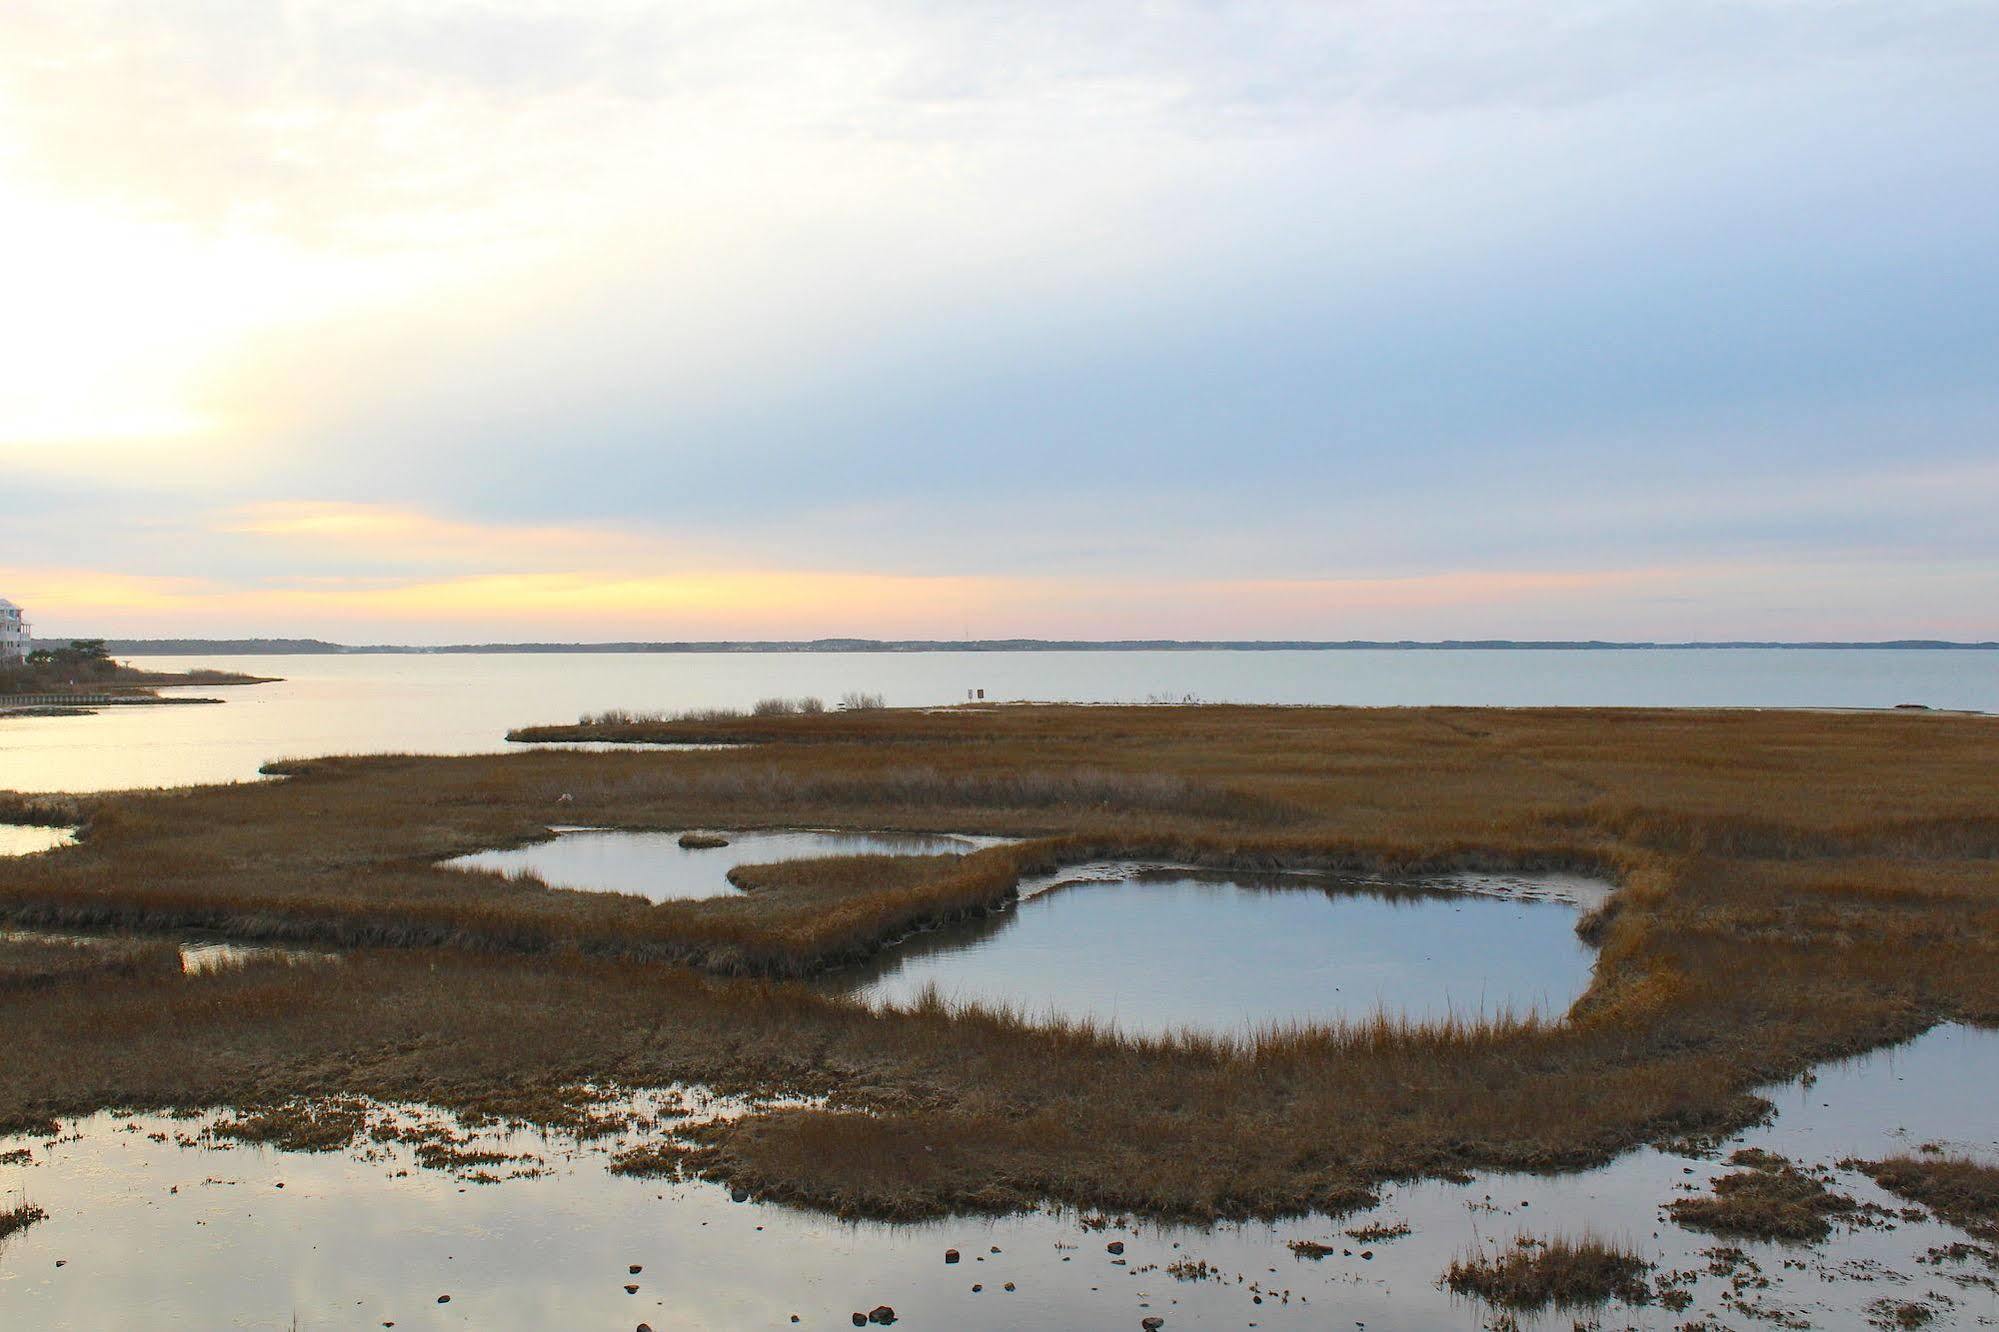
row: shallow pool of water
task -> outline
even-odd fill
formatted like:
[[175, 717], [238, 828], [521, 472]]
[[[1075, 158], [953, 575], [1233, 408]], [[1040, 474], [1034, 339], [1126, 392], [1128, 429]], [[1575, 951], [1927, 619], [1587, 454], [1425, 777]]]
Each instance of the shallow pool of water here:
[[28, 855], [74, 844], [76, 837], [76, 829], [67, 827], [52, 827], [10, 824], [0, 824], [0, 857]]
[[1276, 1024], [1367, 1019], [1378, 1013], [1417, 1020], [1533, 1012], [1560, 1015], [1587, 987], [1595, 954], [1576, 934], [1577, 906], [1556, 890], [1512, 893], [1497, 879], [1481, 892], [1292, 875], [1251, 878], [1185, 870], [1091, 867], [1027, 889], [1017, 909], [958, 927], [915, 936], [861, 967], [826, 978], [824, 985], [881, 1006], [907, 1006], [933, 988], [948, 1001], [1009, 1008], [1031, 1018], [1091, 1019], [1133, 1034], [1190, 1030], [1236, 1036]]
[[736, 866], [821, 857], [871, 854], [903, 856], [962, 854], [1003, 840], [969, 835], [840, 832], [824, 830], [722, 832], [729, 845], [705, 850], [679, 846], [680, 831], [631, 831], [596, 829], [555, 829], [551, 840], [515, 848], [474, 853], [443, 862], [453, 868], [532, 874], [551, 887], [636, 894], [657, 902], [738, 894], [726, 875]]
[[[846, 1224], [793, 1208], [739, 1201], [720, 1186], [612, 1176], [605, 1154], [654, 1132], [643, 1125], [594, 1145], [488, 1128], [469, 1145], [517, 1157], [473, 1172], [420, 1169], [409, 1143], [363, 1140], [351, 1151], [306, 1156], [214, 1142], [199, 1121], [101, 1114], [68, 1124], [58, 1137], [0, 1139], [0, 1210], [31, 1199], [49, 1218], [0, 1243], [0, 1327], [634, 1327], [800, 1327], [851, 1328], [851, 1314], [888, 1303], [911, 1328], [1136, 1327], [1147, 1316], [1178, 1328], [1361, 1328], [1374, 1332], [1492, 1328], [1494, 1312], [1451, 1296], [1438, 1281], [1452, 1259], [1472, 1248], [1586, 1230], [1630, 1245], [1689, 1294], [1691, 1308], [1615, 1308], [1586, 1326], [1669, 1330], [1703, 1318], [1721, 1327], [1866, 1328], [1877, 1300], [1921, 1301], [1935, 1310], [1934, 1328], [1990, 1327], [1999, 1316], [1991, 1269], [1978, 1257], [1932, 1260], [1931, 1251], [1967, 1238], [1952, 1226], [1899, 1215], [1902, 1204], [1857, 1173], [1833, 1168], [1834, 1187], [1896, 1214], [1813, 1245], [1724, 1240], [1678, 1227], [1660, 1207], [1730, 1169], [1720, 1158], [1742, 1144], [1786, 1151], [1804, 1164], [1834, 1164], [1828, 1153], [1881, 1156], [1940, 1139], [1987, 1161], [1999, 1161], [1999, 1033], [1946, 1026], [1897, 1049], [1822, 1067], [1816, 1080], [1767, 1090], [1778, 1116], [1708, 1156], [1642, 1149], [1597, 1170], [1554, 1176], [1501, 1174], [1387, 1187], [1378, 1206], [1349, 1216], [1214, 1227], [1138, 1225], [1061, 1210], [998, 1219], [960, 1218], [913, 1225]], [[698, 1119], [737, 1108], [671, 1093], [633, 1098], [640, 1121]], [[1577, 1313], [1521, 1316], [1521, 1329], [1569, 1332]], [[1286, 1246], [1298, 1238], [1331, 1245], [1323, 1260], [1300, 1259]], [[1365, 1240], [1347, 1233], [1370, 1224], [1409, 1233]]]

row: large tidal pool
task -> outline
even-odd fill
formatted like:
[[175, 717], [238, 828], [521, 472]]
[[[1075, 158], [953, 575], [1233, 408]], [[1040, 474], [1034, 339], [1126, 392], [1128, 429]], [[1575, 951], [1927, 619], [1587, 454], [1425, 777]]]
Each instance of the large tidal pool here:
[[1577, 898], [1599, 899], [1610, 886], [1585, 879], [1486, 881], [1486, 892], [1439, 884], [1391, 884], [1296, 875], [1258, 877], [1110, 866], [1032, 886], [1018, 907], [966, 925], [914, 936], [862, 967], [828, 977], [824, 986], [878, 1005], [907, 1007], [934, 992], [948, 1003], [1004, 1008], [1031, 1019], [1084, 1020], [1134, 1035], [1189, 1031], [1233, 1037], [1300, 1023], [1364, 1021], [1378, 1014], [1419, 1022], [1529, 1014], [1558, 1017], [1588, 985], [1595, 953], [1576, 935]]

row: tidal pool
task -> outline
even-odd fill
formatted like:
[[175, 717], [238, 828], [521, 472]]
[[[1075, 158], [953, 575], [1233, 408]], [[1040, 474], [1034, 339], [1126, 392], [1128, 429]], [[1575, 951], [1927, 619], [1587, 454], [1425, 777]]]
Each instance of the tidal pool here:
[[1255, 877], [1098, 865], [1024, 887], [1017, 908], [961, 926], [914, 936], [864, 966], [828, 976], [822, 984], [875, 1005], [906, 1007], [933, 990], [947, 1001], [1006, 1008], [1032, 1019], [1088, 1019], [1135, 1035], [1187, 1030], [1230, 1036], [1296, 1023], [1369, 1019], [1378, 1013], [1414, 1021], [1564, 1011], [1588, 985], [1595, 952], [1576, 935], [1576, 891], [1608, 892], [1596, 881], [1467, 880], [1442, 887], [1295, 875]]
[[29, 855], [74, 844], [76, 837], [76, 828], [9, 824], [0, 824], [0, 857]]
[[[507, 1160], [425, 1170], [411, 1142], [364, 1136], [347, 1152], [292, 1154], [218, 1141], [203, 1131], [224, 1114], [188, 1119], [100, 1114], [66, 1124], [59, 1135], [0, 1139], [0, 1211], [29, 1200], [49, 1216], [0, 1243], [0, 1327], [624, 1327], [684, 1328], [851, 1327], [851, 1315], [887, 1303], [907, 1328], [1127, 1327], [1161, 1316], [1165, 1327], [1364, 1328], [1369, 1332], [1463, 1329], [1677, 1328], [1686, 1325], [1869, 1328], [1885, 1299], [1932, 1309], [1932, 1328], [1991, 1327], [1999, 1312], [1991, 1260], [1950, 1249], [1968, 1238], [1835, 1164], [1845, 1154], [1880, 1157], [1934, 1141], [1992, 1163], [1999, 1154], [1999, 1032], [1943, 1026], [1899, 1048], [1821, 1067], [1815, 1079], [1765, 1089], [1774, 1119], [1704, 1154], [1641, 1148], [1599, 1169], [1564, 1175], [1493, 1174], [1385, 1187], [1379, 1205], [1353, 1215], [1215, 1227], [1157, 1226], [1058, 1209], [998, 1219], [958, 1218], [913, 1225], [848, 1224], [788, 1207], [735, 1200], [725, 1187], [610, 1175], [607, 1154], [681, 1122], [749, 1109], [681, 1088], [631, 1094], [627, 1133], [595, 1143], [496, 1128], [468, 1131], [466, 1146]], [[1654, 1266], [1655, 1290], [1683, 1292], [1690, 1305], [1522, 1315], [1513, 1323], [1440, 1287], [1452, 1259], [1476, 1247], [1587, 1231], [1628, 1244]], [[1836, 1189], [1887, 1210], [1813, 1245], [1722, 1239], [1678, 1227], [1661, 1207], [1731, 1169], [1724, 1157], [1747, 1144], [1831, 1168]], [[377, 1107], [403, 1123], [450, 1121], [418, 1107]], [[1293, 1239], [1329, 1245], [1320, 1261], [1293, 1255]]]
[[550, 887], [635, 894], [659, 902], [738, 894], [726, 875], [736, 866], [821, 857], [871, 854], [902, 856], [960, 854], [1000, 843], [1002, 838], [947, 834], [862, 833], [821, 830], [722, 832], [730, 844], [720, 848], [692, 849], [678, 845], [679, 832], [557, 828], [550, 840], [516, 848], [479, 852], [445, 861], [448, 867], [535, 875]]

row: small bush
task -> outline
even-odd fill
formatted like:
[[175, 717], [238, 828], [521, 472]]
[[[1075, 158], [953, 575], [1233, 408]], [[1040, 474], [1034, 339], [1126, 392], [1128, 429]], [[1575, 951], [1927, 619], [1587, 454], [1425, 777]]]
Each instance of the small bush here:
[[864, 711], [883, 710], [886, 706], [883, 694], [854, 691], [848, 691], [842, 697], [840, 708], [845, 711]]
[[758, 700], [753, 706], [751, 714], [757, 717], [767, 717], [792, 715], [801, 711], [799, 704], [792, 700], [780, 697], [769, 697]]

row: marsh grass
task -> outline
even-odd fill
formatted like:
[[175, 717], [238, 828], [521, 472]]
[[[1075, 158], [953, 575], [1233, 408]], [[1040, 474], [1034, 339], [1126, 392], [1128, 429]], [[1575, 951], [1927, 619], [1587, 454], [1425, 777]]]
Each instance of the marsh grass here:
[[1586, 1234], [1578, 1239], [1559, 1237], [1543, 1241], [1523, 1236], [1508, 1248], [1470, 1253], [1453, 1262], [1443, 1278], [1451, 1290], [1507, 1309], [1586, 1308], [1618, 1300], [1630, 1304], [1649, 1304], [1652, 1294], [1644, 1278], [1653, 1266], [1631, 1250]]
[[[251, 968], [188, 979], [141, 974], [0, 992], [10, 1047], [0, 1066], [0, 1132], [110, 1105], [249, 1105], [342, 1094], [428, 1102], [466, 1114], [557, 1113], [561, 1089], [594, 1079], [826, 1099], [706, 1126], [689, 1166], [760, 1194], [858, 1215], [913, 1216], [1032, 1207], [1050, 1199], [1116, 1212], [1199, 1218], [1350, 1210], [1387, 1178], [1592, 1165], [1641, 1140], [1720, 1133], [1759, 1113], [1748, 1088], [1955, 1019], [1999, 1024], [1999, 797], [1990, 720], [1966, 717], [1577, 711], [1029, 707], [925, 712], [870, 710], [617, 725], [624, 738], [756, 741], [735, 751], [319, 759], [276, 765], [286, 782], [92, 798], [81, 844], [6, 866], [0, 919], [344, 945], [355, 950], [339, 968]], [[1619, 891], [1583, 924], [1599, 955], [1591, 986], [1567, 1015], [1412, 1025], [1393, 1020], [1264, 1030], [1251, 1039], [1148, 1037], [941, 1001], [879, 1013], [784, 982], [868, 953], [909, 932], [1008, 907], [1022, 877], [1110, 857], [1248, 871], [1295, 869], [1381, 874], [1565, 869], [1608, 876]], [[993, 833], [1024, 840], [958, 857], [845, 857], [738, 869], [739, 897], [662, 904], [436, 867], [452, 855], [544, 838], [551, 823], [650, 829], [797, 827]], [[580, 1125], [610, 1113], [576, 1104]]]
[[264, 1106], [236, 1117], [217, 1122], [208, 1130], [213, 1137], [276, 1147], [282, 1150], [302, 1152], [328, 1152], [346, 1149], [368, 1127], [368, 1106], [355, 1098], [310, 1098]]
[[14, 938], [0, 937], [0, 992], [148, 974], [178, 974], [182, 968], [179, 949], [171, 943], [149, 939], [107, 938], [99, 940]]
[[1784, 1158], [1757, 1151], [1737, 1152], [1730, 1162], [1745, 1167], [1715, 1179], [1711, 1196], [1673, 1200], [1666, 1210], [1680, 1225], [1725, 1236], [1804, 1242], [1819, 1240], [1831, 1233], [1831, 1218], [1853, 1214], [1858, 1208], [1853, 1198], [1830, 1191], [1824, 1181], [1805, 1174]]
[[1847, 1163], [1869, 1175], [1884, 1189], [1928, 1207], [1941, 1218], [1983, 1239], [1999, 1239], [1999, 1168], [1964, 1157], [1947, 1155], [1923, 1156], [1904, 1155], [1877, 1161]]
[[85, 822], [97, 802], [89, 798], [64, 795], [25, 794], [0, 791], [0, 824], [58, 828], [75, 827]]

